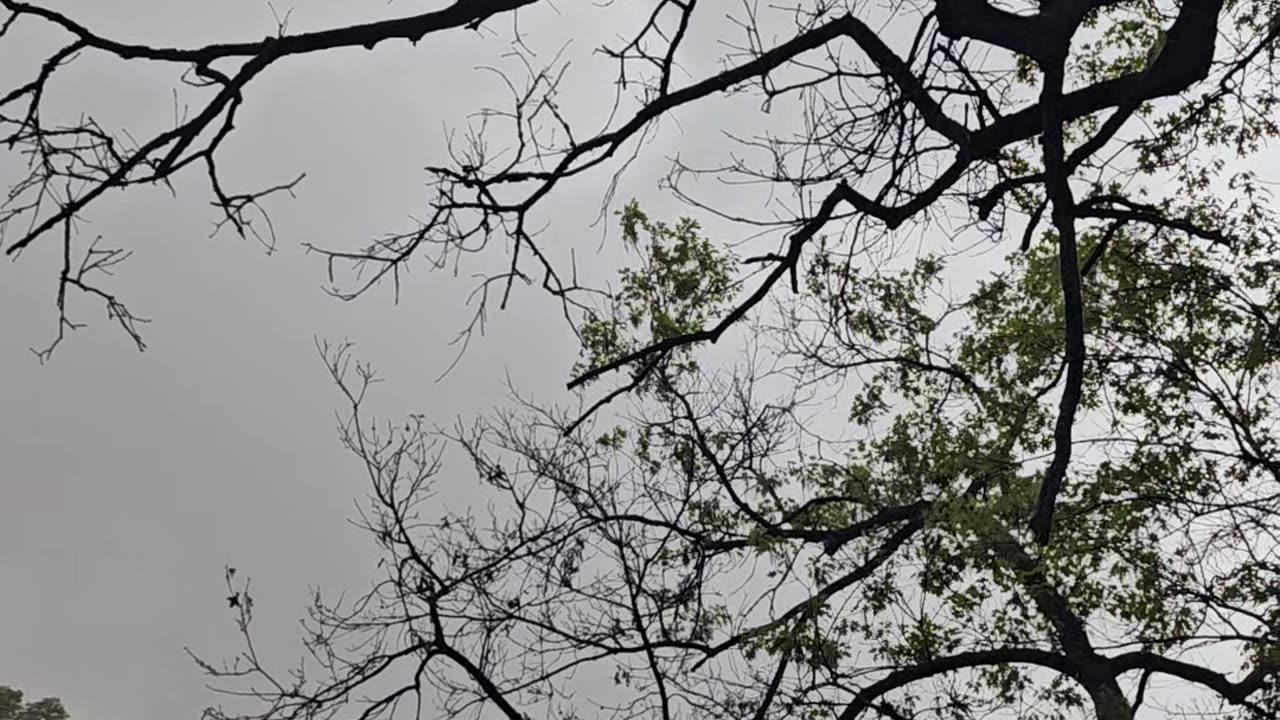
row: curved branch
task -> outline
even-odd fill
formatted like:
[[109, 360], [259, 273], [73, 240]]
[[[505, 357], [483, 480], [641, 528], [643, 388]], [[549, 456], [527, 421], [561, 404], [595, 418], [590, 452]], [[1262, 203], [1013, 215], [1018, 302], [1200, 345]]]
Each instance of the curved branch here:
[[989, 650], [966, 652], [922, 662], [898, 670], [860, 690], [854, 699], [838, 716], [838, 720], [856, 720], [866, 709], [871, 709], [879, 698], [888, 693], [912, 683], [940, 675], [981, 666], [1012, 664], [1029, 664], [1051, 669], [1068, 676], [1076, 677], [1077, 672], [1074, 666], [1064, 655], [1034, 648], [1000, 648]]
[[1268, 679], [1279, 672], [1280, 668], [1274, 663], [1263, 663], [1256, 666], [1240, 681], [1232, 682], [1224, 675], [1206, 668], [1145, 651], [1124, 654], [1112, 659], [1110, 664], [1120, 672], [1141, 670], [1173, 676], [1208, 688], [1233, 705], [1246, 704], [1251, 695], [1261, 689]]

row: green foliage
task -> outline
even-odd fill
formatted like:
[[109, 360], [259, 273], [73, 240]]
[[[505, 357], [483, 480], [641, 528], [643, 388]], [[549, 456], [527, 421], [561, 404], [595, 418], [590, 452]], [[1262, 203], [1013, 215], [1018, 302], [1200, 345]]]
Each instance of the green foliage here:
[[[1280, 452], [1278, 389], [1280, 359], [1280, 248], [1271, 217], [1252, 201], [1226, 205], [1222, 196], [1162, 202], [1154, 211], [1200, 234], [1159, 227], [1084, 228], [1079, 235], [1082, 263], [1089, 262], [1085, 288], [1088, 359], [1081, 402], [1092, 442], [1077, 449], [1052, 544], [1024, 562], [1007, 553], [1021, 541], [1038, 493], [1044, 454], [1053, 449], [1056, 402], [1063, 366], [1063, 304], [1055, 237], [1051, 233], [1025, 252], [1011, 252], [998, 270], [974, 280], [960, 298], [948, 296], [955, 278], [950, 259], [927, 253], [897, 267], [866, 268], [820, 250], [812, 258], [797, 316], [814, 318], [827, 346], [791, 339], [787, 346], [811, 348], [813, 367], [866, 368], [844, 396], [852, 426], [865, 429], [840, 461], [793, 461], [785, 471], [753, 470], [741, 484], [787, 519], [782, 530], [761, 525], [721, 495], [692, 502], [688, 528], [710, 537], [741, 537], [744, 552], [771, 563], [767, 578], [783, 577], [805, 548], [786, 532], [834, 532], [865, 520], [879, 509], [929, 499], [923, 534], [900, 559], [859, 585], [855, 595], [861, 618], [829, 618], [825, 603], [752, 637], [747, 655], [786, 656], [835, 674], [858, 644], [869, 643], [880, 661], [902, 667], [978, 647], [1037, 646], [1056, 631], [1035, 600], [1047, 587], [1063, 594], [1072, 611], [1158, 653], [1179, 645], [1176, 639], [1204, 631], [1203, 605], [1190, 589], [1205, 587], [1206, 556], [1223, 563], [1210, 581], [1223, 602], [1241, 601], [1280, 614], [1275, 567], [1267, 563], [1233, 566], [1232, 525], [1216, 527], [1219, 508], [1241, 508], [1274, 468], [1268, 465]], [[971, 717], [973, 698], [988, 697], [1001, 704], [1035, 702], [1056, 710], [1043, 717], [1066, 717], [1087, 702], [1076, 685], [1015, 666], [997, 665], [974, 672], [949, 708], [955, 718]], [[819, 588], [842, 575], [839, 559], [807, 560], [808, 581]], [[1274, 645], [1251, 645], [1257, 663], [1273, 663]], [[655, 294], [629, 276], [631, 304]], [[683, 466], [693, 448], [676, 442], [669, 456]]]
[[61, 702], [58, 698], [45, 698], [40, 700], [24, 703], [24, 695], [22, 691], [8, 686], [0, 685], [0, 720], [68, 720], [69, 716]]
[[[730, 296], [734, 286], [731, 280], [732, 255], [701, 235], [698, 221], [684, 217], [673, 225], [651, 220], [635, 201], [631, 201], [619, 213], [623, 241], [628, 250], [639, 255], [639, 264], [621, 269], [618, 290], [613, 296], [611, 305], [602, 312], [589, 312], [579, 329], [585, 357], [574, 369], [575, 374], [603, 365], [646, 346], [706, 329], [708, 321], [715, 318]], [[675, 364], [675, 370], [692, 371], [698, 366], [686, 349]]]

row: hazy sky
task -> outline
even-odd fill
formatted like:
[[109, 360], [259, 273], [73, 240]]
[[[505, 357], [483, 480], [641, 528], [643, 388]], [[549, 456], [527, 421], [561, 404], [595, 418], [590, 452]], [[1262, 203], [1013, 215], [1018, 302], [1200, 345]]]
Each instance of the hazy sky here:
[[[389, 418], [416, 411], [441, 424], [487, 411], [506, 398], [505, 377], [540, 401], [559, 401], [577, 348], [553, 301], [533, 287], [518, 293], [511, 309], [491, 315], [487, 333], [443, 382], [433, 382], [455, 357], [450, 343], [469, 315], [463, 304], [476, 283], [468, 274], [505, 260], [500, 250], [455, 276], [418, 271], [405, 284], [399, 306], [385, 290], [346, 304], [323, 294], [324, 263], [301, 250], [302, 242], [349, 250], [382, 233], [408, 229], [429, 198], [424, 165], [445, 162], [444, 134], [482, 106], [503, 106], [510, 98], [499, 77], [473, 68], [504, 63], [510, 37], [502, 25], [496, 33], [457, 32], [432, 36], [417, 47], [399, 43], [281, 61], [250, 85], [234, 134], [218, 155], [225, 180], [238, 190], [271, 185], [307, 172], [296, 199], [270, 204], [281, 243], [274, 256], [230, 233], [208, 237], [215, 216], [201, 169], [180, 175], [175, 199], [163, 187], [110, 194], [92, 207], [82, 235], [136, 251], [109, 284], [138, 315], [151, 318], [140, 355], [98, 306], [73, 296], [71, 317], [91, 324], [71, 335], [45, 367], [28, 350], [53, 339], [58, 248], [46, 242], [0, 268], [0, 597], [0, 683], [64, 700], [74, 720], [170, 720], [194, 717], [214, 700], [183, 647], [217, 660], [240, 650], [222, 585], [222, 567], [229, 563], [253, 578], [259, 647], [268, 658], [287, 665], [300, 655], [297, 623], [313, 587], [361, 592], [374, 573], [375, 548], [348, 520], [368, 489], [360, 468], [337, 444], [333, 411], [341, 401], [316, 354], [312, 339], [351, 340], [387, 381], [372, 398], [372, 410]], [[176, 46], [260, 38], [276, 30], [264, 0], [65, 0], [45, 3], [114, 40]], [[174, 82], [183, 68], [113, 61], [95, 54], [61, 70], [48, 98], [46, 122], [91, 113], [102, 125], [141, 137], [171, 125]], [[618, 35], [602, 19], [634, 28], [640, 3], [601, 12], [591, 4], [557, 3], [521, 15], [521, 27], [542, 59], [570, 42], [565, 111], [586, 130], [597, 130], [607, 117], [617, 67], [589, 51]], [[615, 206], [634, 195], [660, 215], [676, 206], [656, 188], [676, 149], [694, 162], [710, 140], [758, 115], [758, 99], [742, 98], [690, 109], [668, 124], [622, 182]], [[611, 169], [560, 187], [544, 206], [548, 246], [561, 252], [574, 245], [580, 270], [610, 266], [616, 234], [592, 225]], [[423, 3], [338, 0], [297, 1], [289, 29], [299, 31], [422, 11]], [[65, 36], [29, 21], [0, 41], [0, 87], [25, 82]], [[682, 55], [686, 78], [714, 72], [724, 47], [709, 41]], [[465, 502], [473, 479], [464, 466], [446, 471], [441, 502]], [[0, 154], [0, 179], [7, 187], [21, 169], [14, 154]], [[710, 13], [703, 23], [725, 23], [722, 13]]]
[[[373, 571], [372, 544], [347, 522], [367, 488], [364, 477], [335, 441], [333, 410], [340, 400], [316, 355], [312, 338], [352, 339], [388, 380], [373, 398], [374, 409], [392, 416], [412, 409], [442, 423], [484, 411], [504, 398], [503, 374], [541, 398], [557, 398], [576, 352], [553, 304], [532, 288], [510, 310], [492, 316], [488, 334], [442, 384], [433, 382], [454, 357], [448, 343], [464, 322], [463, 303], [475, 280], [419, 272], [411, 276], [398, 307], [386, 291], [346, 304], [323, 295], [324, 264], [301, 253], [300, 242], [348, 248], [382, 232], [405, 229], [427, 201], [425, 164], [443, 161], [443, 131], [483, 104], [507, 99], [496, 77], [470, 69], [497, 62], [508, 37], [463, 32], [434, 36], [414, 49], [403, 43], [284, 61], [252, 84], [234, 136], [220, 156], [229, 181], [268, 185], [307, 171], [298, 199], [273, 205], [281, 249], [274, 257], [229, 233], [208, 239], [214, 216], [201, 172], [184, 173], [176, 200], [162, 189], [113, 194], [91, 210], [89, 232], [137, 251], [111, 283], [137, 313], [154, 321], [144, 329], [150, 348], [140, 355], [94, 304], [73, 303], [75, 318], [88, 321], [43, 368], [27, 349], [52, 339], [57, 255], [48, 245], [0, 268], [0, 685], [63, 698], [75, 720], [169, 720], [194, 717], [213, 699], [183, 647], [224, 658], [237, 649], [220, 573], [227, 562], [253, 577], [260, 631], [267, 655], [287, 664], [298, 657], [297, 624], [310, 587], [365, 589]], [[259, 38], [275, 30], [263, 0], [71, 0], [52, 4], [105, 36], [170, 45]], [[69, 66], [50, 102], [70, 119], [84, 109], [108, 126], [146, 132], [169, 120], [176, 68], [107, 62], [99, 56]], [[424, 3], [338, 0], [297, 1], [290, 28], [300, 30], [423, 10]], [[28, 22], [0, 42], [0, 80], [9, 88], [63, 38]], [[554, 199], [558, 233], [581, 233], [594, 248], [602, 233], [580, 209], [598, 204], [599, 183], [564, 187]], [[601, 42], [563, 8], [529, 19], [548, 53], [576, 33], [581, 51]], [[0, 174], [7, 187], [17, 169], [15, 155], [0, 153]], [[470, 476], [453, 474], [462, 497]], [[652, 191], [653, 172], [635, 188]]]

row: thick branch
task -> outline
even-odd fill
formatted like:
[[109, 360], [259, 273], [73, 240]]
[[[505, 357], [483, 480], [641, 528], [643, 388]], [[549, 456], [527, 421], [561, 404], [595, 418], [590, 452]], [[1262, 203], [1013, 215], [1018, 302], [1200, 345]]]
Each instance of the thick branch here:
[[[1110, 107], [1120, 106], [1132, 101], [1135, 97], [1146, 100], [1175, 95], [1207, 77], [1212, 65], [1218, 30], [1218, 16], [1223, 6], [1223, 0], [1190, 0], [1183, 4], [1178, 17], [1168, 31], [1165, 48], [1154, 65], [1146, 72], [1137, 72], [1118, 78], [1099, 82], [1063, 95], [1059, 115], [1067, 122]], [[973, 155], [979, 159], [991, 158], [1009, 144], [1034, 137], [1040, 133], [1043, 126], [1042, 108], [1039, 103], [1007, 116], [973, 134]], [[962, 0], [962, 6], [981, 0]], [[1028, 39], [1034, 43], [1040, 41], [1033, 36]]]
[[1224, 675], [1202, 667], [1149, 652], [1143, 651], [1124, 654], [1111, 660], [1111, 664], [1120, 672], [1141, 670], [1173, 676], [1211, 689], [1224, 699], [1235, 705], [1244, 704], [1252, 694], [1262, 688], [1267, 679], [1280, 670], [1276, 665], [1269, 663], [1259, 664], [1238, 682], [1232, 682]]
[[411, 16], [279, 37], [268, 37], [260, 41], [205, 45], [198, 48], [163, 48], [119, 42], [96, 34], [59, 12], [17, 0], [0, 0], [0, 5], [17, 15], [28, 15], [39, 17], [57, 25], [78, 38], [88, 47], [103, 50], [121, 58], [190, 63], [205, 65], [220, 59], [257, 57], [267, 55], [276, 58], [346, 47], [363, 47], [370, 49], [383, 40], [404, 39], [416, 43], [429, 33], [460, 27], [474, 28], [493, 15], [514, 10], [535, 3], [540, 0], [460, 0], [442, 10]]
[[1050, 541], [1055, 506], [1071, 459], [1074, 422], [1082, 395], [1084, 366], [1086, 353], [1083, 291], [1075, 228], [1074, 198], [1069, 184], [1070, 170], [1067, 166], [1063, 132], [1064, 121], [1061, 110], [1066, 51], [1064, 47], [1060, 60], [1046, 69], [1041, 103], [1044, 113], [1044, 134], [1043, 139], [1046, 195], [1052, 206], [1051, 217], [1058, 236], [1059, 276], [1063, 299], [1066, 377], [1054, 430], [1054, 454], [1041, 485], [1038, 501], [1031, 523], [1032, 532], [1040, 546]]
[[895, 671], [886, 677], [860, 690], [854, 699], [838, 716], [838, 720], [856, 720], [864, 711], [873, 707], [877, 699], [888, 693], [918, 681], [965, 669], [992, 665], [1027, 664], [1048, 668], [1063, 674], [1074, 676], [1073, 665], [1061, 654], [1033, 648], [1000, 648], [996, 649], [967, 652], [922, 662]]
[[1043, 16], [1020, 16], [994, 7], [985, 0], [938, 0], [936, 6], [939, 29], [943, 35], [955, 39], [971, 38], [1038, 59], [1044, 46], [1043, 37], [1049, 29]]

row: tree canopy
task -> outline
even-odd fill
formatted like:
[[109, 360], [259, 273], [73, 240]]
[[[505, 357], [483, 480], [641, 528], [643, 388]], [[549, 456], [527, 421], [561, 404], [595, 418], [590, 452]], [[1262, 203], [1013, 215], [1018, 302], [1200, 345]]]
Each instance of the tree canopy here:
[[0, 720], [68, 720], [68, 715], [61, 702], [58, 698], [46, 698], [36, 701], [24, 702], [24, 693], [20, 690], [7, 686], [0, 685]]
[[[258, 701], [211, 715], [263, 719], [469, 715], [520, 720], [531, 718], [1063, 718], [1129, 719], [1140, 713], [1269, 718], [1280, 714], [1280, 383], [1280, 250], [1267, 178], [1257, 159], [1277, 130], [1275, 65], [1280, 9], [1272, 0], [940, 0], [882, 5], [825, 1], [736, 7], [720, 70], [685, 80], [681, 57], [722, 38], [706, 30], [727, 7], [695, 0], [652, 0], [631, 35], [603, 47], [596, 60], [617, 65], [617, 107], [604, 130], [573, 127], [557, 101], [566, 67], [523, 50], [519, 19], [558, 10], [539, 0], [462, 0], [439, 10], [358, 25], [187, 48], [115, 41], [44, 5], [3, 0], [3, 33], [51, 23], [68, 37], [29, 82], [0, 95], [0, 130], [31, 162], [1, 215], [7, 255], [60, 243], [59, 309], [70, 290], [94, 295], [141, 346], [136, 318], [95, 276], [124, 255], [83, 245], [75, 223], [103, 193], [203, 170], [223, 223], [241, 234], [264, 232], [263, 203], [293, 184], [237, 194], [221, 182], [216, 159], [251, 83], [285, 58], [491, 27], [508, 28], [526, 70], [512, 77], [513, 106], [484, 114], [452, 158], [429, 167], [435, 191], [422, 224], [355, 250], [321, 250], [333, 267], [363, 270], [344, 297], [399, 278], [406, 263], [484, 248], [505, 254], [507, 270], [481, 281], [491, 303], [536, 284], [562, 302], [584, 351], [569, 383], [581, 406], [516, 403], [473, 425], [436, 429], [419, 417], [375, 424], [363, 408], [373, 372], [344, 345], [321, 348], [349, 409], [339, 432], [373, 489], [363, 521], [384, 554], [373, 590], [353, 604], [316, 599], [306, 624], [307, 659], [299, 669], [271, 667], [254, 652], [249, 592], [229, 569], [227, 583], [247, 651], [232, 662], [199, 661], [227, 689]], [[151, 138], [45, 118], [40, 103], [62, 65], [110, 56], [184, 68], [200, 109]], [[788, 130], [727, 139], [722, 164], [699, 168], [675, 158], [663, 187], [688, 207], [682, 217], [656, 218], [643, 202], [615, 203], [609, 178], [641, 153], [656, 124], [724, 96], [750, 94]], [[544, 199], [578, 177], [599, 177], [631, 260], [613, 277], [581, 278], [547, 246], [575, 240], [538, 231]], [[476, 507], [450, 512], [431, 502], [445, 447], [464, 450], [481, 482]], [[698, 178], [768, 190], [768, 203], [710, 204], [699, 196]], [[722, 341], [742, 349], [740, 363], [708, 363], [705, 346]]]

